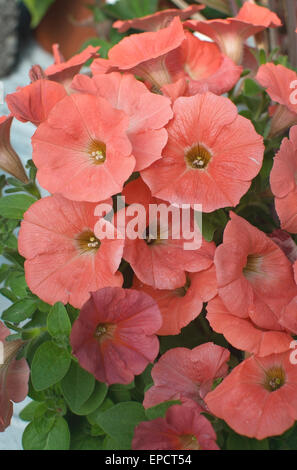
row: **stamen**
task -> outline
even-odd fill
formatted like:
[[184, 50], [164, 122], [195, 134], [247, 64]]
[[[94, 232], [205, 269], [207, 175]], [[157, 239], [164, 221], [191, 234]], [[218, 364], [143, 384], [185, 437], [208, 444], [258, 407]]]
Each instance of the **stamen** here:
[[186, 150], [185, 154], [185, 158], [187, 166], [191, 169], [206, 169], [212, 157], [212, 156], [209, 150], [203, 145], [199, 143], [195, 144], [191, 148]]
[[93, 140], [89, 146], [88, 152], [90, 157], [94, 164], [103, 164], [106, 159], [106, 146], [104, 142]]
[[78, 236], [76, 240], [77, 246], [78, 248], [81, 253], [90, 253], [96, 251], [100, 246], [100, 240], [98, 240], [92, 232], [88, 230], [87, 230], [78, 235]]

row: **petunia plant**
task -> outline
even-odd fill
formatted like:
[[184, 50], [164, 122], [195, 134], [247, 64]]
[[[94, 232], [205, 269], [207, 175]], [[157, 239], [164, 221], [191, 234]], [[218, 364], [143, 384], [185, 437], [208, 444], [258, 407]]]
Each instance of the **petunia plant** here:
[[[119, 19], [112, 26], [119, 33], [118, 42], [106, 49], [90, 45], [66, 62], [54, 44], [54, 64], [46, 70], [35, 64], [29, 72], [30, 84], [5, 97], [11, 115], [0, 118], [0, 167], [7, 173], [0, 178], [0, 247], [3, 262], [0, 268], [1, 293], [11, 304], [2, 314], [0, 325], [0, 432], [5, 432], [11, 421], [13, 405], [28, 396], [31, 400], [19, 416], [27, 423], [22, 442], [25, 450], [141, 450], [296, 449], [297, 429], [297, 236], [297, 70], [285, 54], [269, 45], [283, 21], [276, 13], [257, 3], [213, 1], [206, 4], [218, 7], [225, 17], [206, 19], [202, 4], [142, 13]], [[24, 168], [10, 141], [10, 132], [13, 119], [34, 124], [36, 129], [32, 139], [32, 158]], [[122, 1], [111, 12], [131, 3]]]

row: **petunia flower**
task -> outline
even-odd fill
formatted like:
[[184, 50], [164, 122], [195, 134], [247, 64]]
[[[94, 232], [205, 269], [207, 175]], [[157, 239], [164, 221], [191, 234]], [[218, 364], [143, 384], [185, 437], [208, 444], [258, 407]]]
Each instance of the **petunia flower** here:
[[24, 183], [28, 183], [29, 181], [19, 157], [13, 148], [10, 141], [10, 133], [11, 125], [13, 120], [13, 116], [11, 115], [9, 116], [2, 116], [0, 119], [0, 168], [4, 171], [10, 174], [18, 179]]
[[176, 100], [173, 107], [174, 117], [166, 127], [168, 134], [168, 142], [163, 152], [163, 158], [141, 172], [142, 177], [154, 196], [174, 204], [202, 204], [202, 212], [211, 212], [217, 209], [228, 206], [236, 206], [241, 198], [248, 190], [251, 184], [251, 180], [259, 173], [262, 163], [264, 149], [262, 137], [256, 133], [250, 121], [239, 115], [234, 104], [226, 98], [208, 92], [190, 97], [181, 97]]
[[84, 94], [73, 94], [60, 101], [52, 110], [47, 120], [39, 126], [32, 139], [33, 151], [33, 160], [38, 169], [37, 176], [39, 183], [51, 193], [59, 193], [71, 200], [95, 202], [101, 201], [121, 191], [124, 183], [131, 175], [135, 166], [135, 158], [131, 155], [132, 147], [126, 133], [129, 125], [129, 119], [123, 111], [114, 109], [107, 101], [102, 98]]
[[209, 342], [200, 345], [191, 350], [186, 348], [173, 348], [164, 353], [159, 360], [154, 366], [151, 372], [154, 384], [151, 388], [146, 391], [143, 404], [145, 408], [149, 408], [165, 401], [174, 400], [180, 400], [184, 403], [189, 403], [196, 402], [205, 410], [204, 398], [211, 389], [215, 379], [224, 377], [228, 371], [227, 360], [228, 362], [230, 354], [227, 349]]
[[[114, 224], [120, 233], [126, 233], [123, 258], [129, 263], [140, 281], [156, 289], [175, 289], [187, 284], [187, 272], [199, 272], [209, 268], [213, 263], [215, 245], [204, 240], [194, 221], [194, 214], [192, 213], [190, 218], [188, 235], [183, 232], [183, 226], [181, 222], [181, 212], [179, 208], [167, 204], [152, 197], [148, 188], [139, 177], [126, 185], [122, 193], [126, 198], [126, 203], [131, 204], [126, 208], [116, 213]], [[142, 204], [144, 213], [137, 217], [137, 233], [134, 234], [134, 227], [133, 220], [139, 209], [139, 204]], [[150, 204], [156, 211], [150, 211]], [[186, 246], [189, 242], [193, 246]]]
[[75, 55], [66, 62], [59, 49], [59, 45], [54, 43], [53, 48], [53, 52], [55, 63], [47, 68], [45, 71], [45, 75], [46, 75], [48, 79], [62, 84], [67, 89], [69, 89], [71, 81], [75, 75], [79, 73], [84, 64], [91, 59], [96, 59], [98, 56], [97, 52], [99, 51], [100, 47], [96, 47], [90, 46], [86, 47], [83, 51]]
[[227, 341], [236, 348], [260, 356], [266, 356], [275, 353], [281, 353], [289, 349], [293, 334], [288, 331], [289, 327], [287, 322], [288, 329], [284, 328], [281, 323], [281, 318], [266, 328], [257, 324], [253, 317], [251, 309], [251, 316], [242, 317], [241, 312], [237, 313], [229, 311], [219, 296], [217, 296], [208, 302], [207, 307], [207, 318], [212, 329], [218, 333], [223, 334]]
[[297, 172], [297, 126], [293, 126], [290, 130], [289, 139], [284, 137], [279, 151], [276, 155], [274, 159], [273, 167], [271, 171], [270, 178], [271, 189], [275, 197], [275, 207], [281, 222], [281, 228], [291, 233], [297, 233], [297, 184], [296, 180]]
[[136, 160], [135, 171], [139, 171], [145, 168], [157, 160], [161, 158], [162, 151], [167, 142], [167, 133], [164, 127], [173, 116], [169, 99], [163, 96], [151, 93], [144, 84], [139, 81], [131, 74], [122, 74], [114, 72], [109, 74], [101, 74], [95, 75], [92, 79], [84, 75], [77, 75], [71, 85], [71, 88], [82, 93], [88, 93], [106, 99], [114, 109], [118, 109], [124, 111], [129, 118], [129, 125], [127, 130], [127, 134], [132, 144], [132, 153]]
[[296, 88], [297, 80], [297, 72], [287, 68], [280, 64], [276, 65], [272, 63], [265, 63], [267, 64], [261, 65], [257, 73], [256, 78], [260, 85], [266, 88], [266, 91], [272, 100], [278, 104], [273, 111], [270, 132], [271, 137], [283, 132], [293, 125], [297, 123], [297, 103], [294, 88]]
[[231, 58], [236, 64], [240, 64], [243, 58], [244, 44], [248, 38], [264, 30], [269, 27], [273, 28], [281, 26], [281, 22], [277, 15], [266, 8], [249, 2], [245, 2], [242, 7], [234, 18], [207, 20], [208, 21], [187, 20], [184, 25], [209, 37], [218, 44], [223, 54]]
[[199, 408], [196, 406], [173, 405], [167, 410], [165, 418], [159, 418], [146, 422], [142, 422], [136, 426], [132, 443], [132, 450], [220, 450], [216, 443], [216, 434], [210, 422], [200, 412]]
[[231, 212], [231, 218], [224, 231], [223, 243], [217, 247], [214, 260], [215, 264], [218, 284], [218, 292], [223, 302], [229, 311], [244, 318], [250, 317], [257, 326], [266, 330], [278, 330], [278, 323], [282, 310], [297, 293], [293, 277], [292, 265], [283, 252], [267, 235], [236, 214]]
[[28, 384], [30, 372], [29, 368], [25, 359], [16, 360], [16, 356], [23, 343], [21, 340], [7, 342], [5, 341], [6, 337], [10, 335], [9, 329], [0, 321], [0, 336], [1, 350], [3, 354], [0, 354], [1, 359], [3, 355], [3, 363], [0, 361], [0, 432], [3, 432], [10, 424], [13, 412], [13, 402], [18, 403], [24, 400], [28, 393]]
[[60, 301], [65, 304], [69, 303], [79, 309], [88, 299], [91, 292], [105, 286], [121, 286], [123, 281], [121, 273], [117, 272], [123, 253], [123, 240], [117, 239], [98, 239], [94, 234], [94, 226], [102, 220], [94, 215], [96, 204], [83, 202], [72, 202], [57, 194], [41, 199], [32, 205], [25, 214], [21, 226], [18, 243], [20, 254], [26, 258], [25, 265], [25, 274], [28, 285], [32, 292], [50, 305]]
[[187, 19], [202, 9], [205, 8], [204, 5], [191, 5], [186, 8], [182, 9], [168, 9], [156, 12], [154, 14], [139, 18], [135, 18], [123, 21], [121, 20], [116, 21], [113, 25], [113, 28], [117, 29], [120, 33], [124, 33], [130, 29], [135, 29], [143, 31], [157, 31], [168, 26], [175, 17], [179, 17], [182, 22]]
[[[110, 64], [111, 69], [127, 72], [128, 71], [147, 81], [158, 90], [164, 85], [171, 82], [170, 76], [166, 66], [166, 58], [170, 52], [174, 50], [181, 45], [185, 38], [183, 27], [179, 18], [175, 17], [168, 27], [155, 32], [146, 32], [138, 34], [134, 34], [124, 38], [117, 44], [111, 48], [108, 54], [109, 60], [106, 65]], [[97, 61], [94, 60], [93, 73]], [[99, 59], [100, 66], [103, 62]]]
[[[219, 95], [229, 91], [238, 81], [242, 71], [242, 67], [237, 65], [229, 58], [223, 55], [217, 45], [206, 41], [202, 41], [191, 33], [186, 31], [186, 39], [179, 48], [169, 54], [166, 60], [166, 66], [169, 71], [172, 83], [174, 83], [183, 78], [187, 81], [187, 90], [181, 90], [180, 96], [192, 96], [198, 93], [209, 91]], [[162, 91], [168, 91], [168, 85], [162, 86]], [[178, 62], [179, 66], [175, 66]]]
[[40, 79], [35, 81], [29, 85], [20, 89], [14, 93], [7, 95], [6, 99], [7, 105], [11, 113], [21, 122], [31, 122], [37, 126], [48, 118], [49, 113], [54, 106], [67, 95], [65, 88], [61, 84], [45, 79]]
[[226, 421], [228, 425], [238, 433], [251, 438], [255, 438], [260, 440], [270, 436], [279, 435], [283, 433], [292, 426], [297, 418], [297, 371], [296, 364], [291, 363], [290, 358], [291, 351], [280, 354], [274, 354], [264, 357], [253, 356], [247, 359], [233, 369], [220, 385], [206, 396], [205, 400], [211, 412], [216, 416]]
[[78, 319], [74, 322], [70, 338], [73, 353], [78, 359], [81, 366], [95, 376], [97, 380], [109, 384], [118, 383], [127, 384], [133, 381], [135, 375], [142, 373], [146, 366], [155, 359], [159, 351], [159, 344], [156, 334], [162, 323], [161, 315], [154, 300], [146, 294], [130, 289], [125, 289], [114, 287], [106, 287], [91, 294], [91, 298], [82, 308]]
[[217, 290], [215, 270], [213, 265], [209, 268], [196, 273], [188, 273], [186, 283], [178, 288], [171, 290], [166, 290], [155, 289], [141, 282], [135, 277], [133, 283], [133, 288], [146, 293], [156, 300], [163, 319], [162, 325], [157, 335], [176, 335], [180, 333], [182, 329], [198, 316], [201, 312], [203, 307], [203, 302], [207, 302], [216, 295]]

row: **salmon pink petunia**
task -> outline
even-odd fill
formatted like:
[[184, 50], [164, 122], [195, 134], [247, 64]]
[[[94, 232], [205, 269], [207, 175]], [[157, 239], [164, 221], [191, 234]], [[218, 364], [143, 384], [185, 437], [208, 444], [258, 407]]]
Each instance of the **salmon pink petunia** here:
[[174, 400], [180, 400], [186, 403], [196, 402], [205, 409], [204, 397], [211, 389], [215, 379], [223, 377], [227, 374], [228, 370], [227, 362], [229, 359], [230, 354], [228, 350], [212, 343], [204, 343], [191, 350], [186, 348], [174, 348], [167, 351], [154, 366], [151, 373], [154, 383], [152, 387], [146, 391], [143, 404], [145, 408], [149, 408], [165, 401]]
[[219, 296], [217, 296], [208, 303], [207, 308], [207, 318], [213, 330], [223, 335], [231, 345], [238, 349], [261, 356], [266, 356], [275, 353], [280, 353], [288, 350], [293, 337], [281, 326], [281, 319], [268, 329], [263, 328], [255, 323], [250, 316], [243, 318], [239, 315], [228, 310]]
[[13, 116], [12, 115], [8, 116], [4, 116], [0, 117], [0, 168], [6, 172], [12, 175], [24, 183], [28, 183], [29, 181], [19, 157], [13, 148], [11, 144], [10, 137], [11, 126], [13, 121]]
[[0, 336], [1, 350], [3, 353], [3, 363], [0, 362], [0, 432], [3, 432], [9, 426], [13, 412], [13, 402], [17, 403], [23, 401], [26, 397], [28, 393], [28, 386], [30, 371], [25, 359], [16, 360], [17, 353], [24, 343], [20, 340], [6, 342], [5, 340], [10, 334], [9, 329], [0, 321]]
[[246, 1], [242, 7], [234, 18], [208, 20], [204, 21], [190, 20], [186, 21], [185, 26], [206, 35], [215, 41], [219, 46], [222, 52], [233, 60], [235, 63], [240, 64], [243, 58], [244, 44], [247, 38], [260, 32], [269, 27], [273, 28], [281, 26], [281, 22], [277, 15], [266, 8]]
[[132, 28], [143, 31], [156, 31], [163, 28], [168, 26], [175, 17], [179, 17], [183, 21], [187, 19], [199, 11], [204, 8], [204, 5], [190, 5], [189, 7], [182, 9], [168, 9], [159, 11], [151, 15], [148, 15], [144, 17], [130, 19], [128, 20], [119, 20], [114, 23], [113, 26], [116, 29], [121, 33], [125, 32]]
[[236, 214], [231, 212], [231, 219], [225, 228], [223, 242], [216, 250], [214, 261], [215, 262], [218, 285], [218, 292], [223, 302], [229, 311], [244, 318], [248, 317], [261, 328], [271, 330], [279, 329], [278, 321], [283, 309], [297, 293], [291, 264], [281, 249], [264, 233]]
[[267, 63], [259, 67], [256, 77], [257, 81], [264, 87], [272, 100], [279, 104], [273, 110], [270, 132], [270, 135], [273, 136], [281, 133], [288, 129], [292, 125], [297, 123], [297, 105], [295, 88], [297, 83], [297, 72], [287, 68], [280, 64], [276, 65], [272, 63]]
[[120, 71], [128, 71], [146, 80], [158, 90], [164, 85], [171, 82], [168, 71], [166, 67], [166, 58], [170, 52], [179, 47], [184, 40], [185, 36], [182, 24], [179, 18], [175, 17], [168, 27], [155, 32], [146, 32], [138, 34], [134, 34], [124, 38], [120, 42], [110, 49], [108, 55], [111, 66]]
[[167, 410], [165, 418], [158, 418], [148, 422], [143, 422], [136, 426], [132, 443], [132, 450], [220, 450], [216, 443], [216, 434], [210, 422], [200, 412], [199, 408], [195, 406], [173, 405]]
[[7, 95], [6, 99], [7, 105], [11, 113], [21, 122], [31, 122], [37, 126], [48, 118], [49, 113], [54, 106], [67, 95], [65, 88], [61, 84], [45, 79], [39, 79], [31, 84], [18, 90], [14, 93]]
[[114, 109], [107, 101], [102, 98], [84, 94], [73, 94], [60, 101], [52, 110], [47, 120], [39, 126], [32, 139], [33, 151], [33, 159], [38, 169], [37, 178], [41, 185], [52, 193], [59, 193], [71, 200], [95, 202], [101, 201], [121, 191], [124, 183], [131, 175], [135, 166], [135, 159], [131, 154], [132, 147], [126, 133], [129, 125], [129, 118], [123, 111]]
[[[180, 95], [187, 96], [191, 96], [201, 92], [210, 91], [218, 95], [229, 91], [238, 81], [242, 71], [242, 67], [234, 64], [232, 60], [222, 54], [219, 48], [216, 44], [201, 40], [189, 32], [185, 32], [186, 39], [179, 48], [172, 52], [167, 58], [166, 65], [169, 71], [171, 77], [171, 81], [175, 83], [180, 79], [185, 78], [187, 83], [187, 91], [182, 90]], [[166, 92], [168, 85], [166, 85], [161, 89]], [[180, 67], [175, 67], [178, 62]]]
[[199, 315], [203, 306], [203, 302], [207, 302], [216, 295], [217, 288], [214, 264], [209, 268], [197, 273], [188, 273], [185, 285], [172, 290], [165, 290], [155, 289], [141, 282], [135, 277], [133, 283], [133, 288], [146, 293], [156, 300], [163, 318], [163, 323], [157, 335], [176, 335], [180, 333], [182, 329]]
[[275, 207], [281, 222], [282, 229], [292, 233], [297, 233], [297, 126], [293, 126], [290, 130], [290, 139], [284, 138], [279, 151], [275, 156], [272, 170], [270, 176], [271, 189], [275, 197]]
[[90, 292], [106, 286], [122, 286], [122, 275], [117, 270], [121, 261], [123, 249], [123, 240], [98, 239], [94, 234], [94, 226], [101, 221], [94, 214], [96, 204], [83, 202], [72, 202], [57, 194], [38, 201], [31, 206], [24, 216], [19, 235], [19, 253], [26, 258], [25, 265], [25, 274], [29, 288], [44, 301], [50, 304], [60, 301], [65, 304], [69, 303], [78, 309], [89, 299]]
[[210, 212], [223, 207], [237, 205], [242, 196], [247, 192], [251, 184], [251, 180], [259, 173], [262, 163], [264, 149], [262, 137], [256, 133], [250, 121], [239, 115], [234, 104], [226, 98], [208, 92], [190, 97], [181, 97], [176, 100], [173, 107], [174, 117], [167, 126], [168, 136], [168, 142], [163, 152], [163, 158], [141, 173], [142, 177], [151, 190], [154, 196], [172, 203], [181, 204], [202, 204], [202, 212]]
[[216, 416], [226, 421], [228, 425], [240, 434], [261, 440], [269, 436], [280, 435], [292, 426], [297, 418], [297, 365], [290, 362], [291, 351], [280, 354], [274, 354], [261, 358], [257, 356], [250, 357], [234, 368], [218, 387], [206, 396], [205, 400], [211, 412]]
[[[194, 213], [190, 219], [188, 236], [183, 231], [183, 226], [181, 222], [181, 212], [179, 208], [157, 200], [150, 195], [150, 191], [140, 178], [125, 186], [123, 194], [131, 205], [116, 214], [114, 224], [121, 233], [126, 232], [124, 252], [123, 256], [125, 260], [129, 262], [139, 280], [155, 289], [176, 289], [186, 284], [187, 279], [186, 272], [199, 272], [209, 268], [213, 263], [213, 259], [215, 247], [214, 243], [207, 242], [203, 239], [199, 230], [194, 221]], [[136, 218], [138, 232], [134, 234], [134, 218]], [[139, 214], [139, 204], [144, 206]], [[186, 244], [192, 243], [190, 247]]]
[[114, 287], [106, 287], [91, 294], [91, 298], [83, 307], [78, 318], [74, 323], [70, 338], [73, 353], [78, 359], [81, 366], [95, 376], [97, 380], [109, 384], [118, 383], [127, 384], [133, 381], [135, 375], [142, 373], [146, 366], [155, 359], [159, 351], [159, 343], [156, 334], [162, 323], [161, 315], [155, 302], [149, 295], [130, 289], [125, 289]]
[[91, 59], [94, 59], [98, 57], [97, 51], [101, 48], [97, 47], [89, 46], [81, 52], [75, 55], [66, 62], [59, 49], [59, 45], [54, 43], [53, 48], [53, 52], [55, 63], [47, 68], [45, 71], [45, 74], [49, 80], [55, 81], [64, 85], [66, 89], [69, 89], [71, 81], [76, 74], [79, 73], [84, 64]]
[[173, 116], [169, 99], [163, 96], [151, 93], [144, 84], [139, 81], [131, 74], [122, 74], [114, 72], [109, 74], [101, 74], [95, 75], [92, 79], [84, 75], [77, 75], [70, 87], [82, 93], [88, 93], [105, 99], [110, 103], [113, 108], [124, 111], [130, 120], [127, 134], [132, 144], [132, 153], [136, 160], [135, 171], [142, 170], [157, 160], [161, 158], [162, 151], [167, 142], [167, 133], [164, 127]]

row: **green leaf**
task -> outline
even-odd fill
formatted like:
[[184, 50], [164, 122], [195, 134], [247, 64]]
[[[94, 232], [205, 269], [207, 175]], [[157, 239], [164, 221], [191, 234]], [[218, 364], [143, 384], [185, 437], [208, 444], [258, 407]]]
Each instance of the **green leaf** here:
[[36, 401], [32, 401], [20, 412], [19, 417], [24, 421], [31, 421], [34, 419], [36, 410], [39, 408], [42, 403]]
[[130, 19], [136, 17], [140, 17], [152, 14], [156, 11], [158, 4], [158, 0], [119, 0], [114, 4], [108, 4], [103, 7], [103, 11], [105, 12], [114, 18], [123, 19]]
[[[70, 434], [67, 422], [61, 417], [57, 417], [54, 419], [49, 419], [41, 418], [33, 421], [27, 426], [24, 432], [22, 442], [24, 450], [69, 450], [70, 444]], [[44, 427], [44, 421], [47, 421]]]
[[141, 422], [147, 420], [143, 407], [140, 403], [134, 402], [122, 402], [110, 408], [101, 414], [98, 415], [96, 420], [98, 424], [105, 432], [112, 439], [120, 445], [122, 449], [130, 449], [135, 427]]
[[203, 213], [202, 216], [202, 234], [206, 241], [212, 241], [214, 236], [214, 234], [218, 229], [223, 230], [228, 220], [227, 216], [224, 211], [220, 209], [211, 213]]
[[19, 301], [18, 301], [3, 312], [2, 317], [3, 321], [9, 321], [13, 323], [19, 323], [24, 320], [31, 317], [37, 308], [36, 301], [31, 299], [24, 299]]
[[19, 220], [23, 218], [23, 215], [34, 202], [37, 200], [28, 195], [24, 194], [18, 194], [16, 195], [7, 196], [0, 198], [0, 215], [8, 219], [15, 219]]
[[148, 420], [153, 420], [160, 417], [165, 417], [167, 410], [173, 405], [182, 403], [178, 400], [170, 400], [172, 401], [167, 401], [159, 404], [153, 407], [146, 409], [145, 412], [146, 416]]
[[59, 338], [64, 336], [68, 337], [71, 331], [71, 323], [68, 316], [67, 310], [61, 302], [57, 302], [51, 309], [48, 315], [47, 324], [48, 331], [51, 336], [55, 338]]
[[257, 95], [262, 92], [263, 89], [253, 80], [249, 78], [247, 78], [244, 82], [244, 87], [243, 91], [245, 95], [249, 96], [253, 96]]
[[269, 444], [267, 439], [262, 440], [260, 441], [256, 439], [247, 438], [247, 437], [240, 435], [237, 434], [231, 431], [229, 435], [228, 436], [226, 446], [227, 446], [227, 450], [269, 450]]
[[79, 366], [76, 362], [72, 361], [71, 365], [66, 375], [63, 379], [61, 383], [63, 394], [69, 406], [74, 413], [78, 410], [79, 411], [83, 404], [89, 399], [93, 392], [95, 387], [95, 378], [90, 374]]
[[74, 412], [78, 415], [82, 416], [87, 415], [95, 411], [103, 402], [106, 396], [107, 392], [107, 388], [106, 384], [98, 382], [96, 382], [94, 391], [88, 400], [78, 409]]
[[56, 0], [23, 0], [31, 15], [31, 27], [34, 28], [38, 25], [46, 13], [51, 4]]
[[39, 391], [46, 389], [60, 381], [67, 373], [71, 363], [71, 358], [69, 354], [66, 350], [59, 347], [54, 343], [50, 341], [46, 341], [37, 348], [32, 362], [31, 371], [32, 383], [35, 389]]

